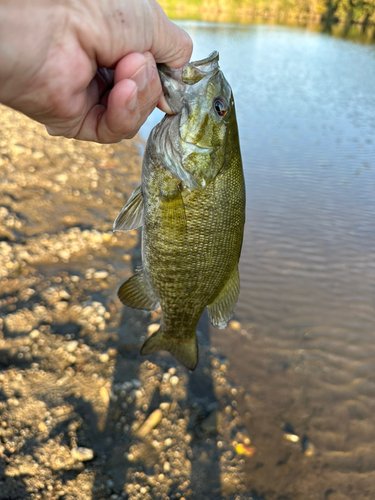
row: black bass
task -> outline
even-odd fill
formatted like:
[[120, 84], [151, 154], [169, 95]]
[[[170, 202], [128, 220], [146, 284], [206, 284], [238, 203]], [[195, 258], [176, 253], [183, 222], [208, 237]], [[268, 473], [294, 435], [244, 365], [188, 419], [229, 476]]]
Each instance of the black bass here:
[[234, 101], [231, 89], [218, 65], [219, 54], [215, 51], [208, 58], [195, 62], [189, 62], [176, 71], [164, 65], [158, 67], [166, 98], [174, 114], [168, 115], [153, 129], [148, 140], [143, 161], [141, 185], [135, 190], [114, 222], [114, 231], [126, 231], [142, 226], [142, 268], [119, 288], [118, 296], [124, 305], [152, 312], [161, 305], [162, 319], [160, 329], [148, 338], [141, 349], [142, 355], [161, 350], [168, 351], [190, 370], [194, 370], [198, 361], [198, 349], [196, 337], [196, 325], [206, 305], [212, 325], [224, 329], [233, 314], [240, 288], [238, 265], [242, 245], [245, 216], [245, 190]]

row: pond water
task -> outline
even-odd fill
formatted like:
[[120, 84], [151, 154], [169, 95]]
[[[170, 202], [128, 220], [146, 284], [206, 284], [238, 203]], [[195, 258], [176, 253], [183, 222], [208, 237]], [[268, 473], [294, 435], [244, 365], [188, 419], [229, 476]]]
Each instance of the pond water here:
[[[235, 316], [245, 328], [236, 334], [211, 329], [211, 342], [228, 354], [232, 375], [247, 393], [248, 430], [260, 454], [248, 463], [249, 483], [267, 499], [375, 499], [375, 46], [356, 43], [305, 30], [278, 26], [215, 24], [199, 22], [179, 22], [192, 37], [195, 45], [194, 59], [204, 58], [213, 50], [219, 50], [221, 68], [232, 86], [236, 103], [247, 192], [247, 219], [240, 267], [241, 293]], [[316, 448], [313, 457], [304, 456], [299, 444], [293, 445], [283, 440], [281, 427], [290, 423], [300, 437], [306, 435]], [[143, 131], [145, 136], [162, 115], [158, 112], [151, 116]]]

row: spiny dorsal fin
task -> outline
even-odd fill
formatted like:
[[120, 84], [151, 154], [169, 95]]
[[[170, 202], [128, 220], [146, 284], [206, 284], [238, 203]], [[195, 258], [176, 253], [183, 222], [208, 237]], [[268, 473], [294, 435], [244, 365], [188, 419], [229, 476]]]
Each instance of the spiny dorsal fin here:
[[198, 361], [198, 348], [195, 330], [193, 333], [187, 340], [176, 338], [167, 337], [162, 326], [158, 331], [151, 335], [146, 341], [142, 347], [141, 354], [144, 355], [163, 350], [170, 352], [177, 360], [187, 368], [192, 371], [196, 368]]
[[214, 301], [208, 307], [208, 309], [210, 320], [213, 326], [222, 329], [226, 327], [228, 322], [232, 316], [237, 302], [240, 289], [240, 283], [239, 279], [238, 268], [236, 268]]
[[121, 211], [115, 220], [113, 227], [113, 231], [127, 231], [138, 228], [143, 225], [143, 196], [141, 186], [138, 186], [134, 191]]
[[159, 307], [159, 302], [152, 289], [145, 278], [143, 268], [120, 286], [118, 293], [118, 297], [124, 305], [137, 309], [152, 311]]

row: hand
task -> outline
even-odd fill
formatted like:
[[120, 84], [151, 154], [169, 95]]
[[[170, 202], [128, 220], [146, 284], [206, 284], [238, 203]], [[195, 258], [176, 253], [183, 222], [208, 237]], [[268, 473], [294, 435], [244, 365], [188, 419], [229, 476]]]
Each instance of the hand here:
[[162, 62], [176, 68], [181, 66], [191, 57], [192, 45], [190, 37], [168, 19], [155, 0], [0, 0], [0, 102], [20, 111], [32, 118], [46, 125], [49, 134], [104, 143], [110, 143], [133, 137], [157, 104], [165, 113], [171, 111], [163, 96], [155, 62]]

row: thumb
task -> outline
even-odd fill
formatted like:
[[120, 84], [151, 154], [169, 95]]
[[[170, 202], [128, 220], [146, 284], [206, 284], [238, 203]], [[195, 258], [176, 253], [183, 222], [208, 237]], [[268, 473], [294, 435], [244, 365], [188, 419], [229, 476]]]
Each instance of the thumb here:
[[150, 51], [153, 55], [156, 63], [164, 63], [173, 68], [179, 68], [190, 59], [193, 49], [193, 44], [189, 34], [169, 20], [160, 6], [155, 0], [151, 0], [151, 4], [154, 10], [155, 19], [158, 21], [154, 23], [153, 42]]

